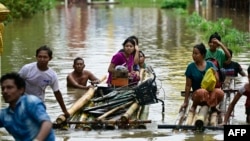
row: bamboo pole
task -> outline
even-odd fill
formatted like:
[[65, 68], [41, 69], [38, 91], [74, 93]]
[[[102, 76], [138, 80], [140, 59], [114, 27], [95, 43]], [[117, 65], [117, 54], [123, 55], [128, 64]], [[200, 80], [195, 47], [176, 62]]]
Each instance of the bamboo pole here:
[[212, 113], [210, 119], [210, 125], [213, 126], [217, 126], [217, 115], [218, 115], [216, 111]]
[[196, 112], [192, 111], [189, 111], [187, 115], [187, 117], [185, 125], [192, 125], [193, 118], [195, 114], [194, 113]]
[[210, 115], [208, 113], [205, 118], [204, 126], [208, 126], [209, 122]]
[[[76, 111], [70, 119], [70, 121], [78, 121], [80, 118], [81, 114], [80, 113], [82, 112], [78, 111], [77, 112]], [[76, 125], [71, 125], [70, 128], [76, 128]]]
[[96, 120], [102, 120], [111, 114], [115, 112], [128, 106], [132, 104], [133, 102], [134, 101], [129, 101], [131, 102], [128, 102], [124, 104], [114, 108], [109, 111], [98, 117], [97, 118]]
[[121, 119], [122, 122], [128, 122], [130, 117], [131, 117], [134, 112], [138, 109], [139, 105], [137, 102], [134, 102], [129, 108], [126, 112], [126, 113], [123, 114], [120, 119]]
[[[87, 124], [91, 126], [88, 127], [88, 126], [85, 126], [85, 128], [87, 127], [89, 131], [90, 130], [93, 129], [97, 130], [98, 129], [102, 129], [103, 128], [103, 124], [100, 122], [96, 121], [94, 116], [93, 115], [89, 115], [87, 121], [86, 122], [82, 122], [83, 124]], [[79, 122], [75, 122], [78, 123], [79, 125]], [[83, 129], [86, 130], [87, 130], [87, 129]]]
[[[119, 121], [120, 117], [120, 115], [116, 115], [111, 118], [112, 119], [107, 120], [107, 123], [105, 125], [105, 129], [110, 130], [112, 130], [116, 129], [116, 124], [118, 125], [118, 127], [120, 126], [118, 122], [118, 124], [117, 123], [111, 122], [113, 121]], [[104, 121], [103, 119], [102, 121]]]
[[[105, 120], [101, 121], [91, 120], [87, 120], [89, 121], [81, 122], [77, 121], [73, 122], [74, 121], [69, 121], [66, 123], [71, 124], [109, 124], [107, 123], [118, 124], [123, 123], [123, 121], [119, 120]], [[153, 121], [149, 120], [130, 120], [126, 123], [131, 124], [146, 123], [150, 123]]]
[[[86, 131], [90, 131], [91, 129], [92, 128], [88, 125], [84, 124], [77, 124], [75, 127], [75, 129], [82, 129]], [[81, 122], [87, 121], [89, 114], [84, 112], [80, 112], [80, 118], [77, 120]], [[94, 103], [90, 101], [86, 107], [90, 107], [94, 106]], [[80, 111], [79, 109], [78, 111]]]
[[[148, 119], [149, 111], [149, 105], [143, 105], [145, 106], [140, 106], [142, 107], [141, 112], [139, 116], [139, 120], [144, 121], [142, 120], [147, 120]], [[139, 129], [146, 129], [146, 125], [144, 124], [138, 124], [137, 127]]]
[[208, 106], [201, 106], [197, 115], [197, 119], [195, 121], [195, 126], [201, 127], [204, 126], [205, 119], [207, 114], [208, 114], [208, 108], [209, 110]]
[[[82, 122], [83, 122], [87, 120], [88, 116], [88, 114], [86, 113], [82, 113], [80, 116], [79, 120], [77, 121]], [[86, 124], [77, 124], [75, 127], [75, 129], [84, 129], [85, 125]], [[88, 128], [87, 131], [90, 131]]]
[[[94, 88], [89, 88], [87, 92], [79, 99], [68, 109], [68, 113], [72, 116], [75, 112], [81, 108], [90, 101], [90, 100], [94, 95], [94, 93], [96, 89]], [[56, 120], [57, 123], [60, 124], [66, 121], [66, 119], [64, 115], [60, 115]]]

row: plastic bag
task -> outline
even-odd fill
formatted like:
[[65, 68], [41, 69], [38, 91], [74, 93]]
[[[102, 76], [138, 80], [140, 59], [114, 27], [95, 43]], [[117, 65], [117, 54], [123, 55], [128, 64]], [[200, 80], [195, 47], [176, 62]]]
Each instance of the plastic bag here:
[[201, 84], [201, 88], [205, 89], [209, 91], [213, 91], [215, 87], [216, 83], [216, 78], [215, 73], [213, 69], [214, 68], [209, 68], [206, 72], [202, 80]]

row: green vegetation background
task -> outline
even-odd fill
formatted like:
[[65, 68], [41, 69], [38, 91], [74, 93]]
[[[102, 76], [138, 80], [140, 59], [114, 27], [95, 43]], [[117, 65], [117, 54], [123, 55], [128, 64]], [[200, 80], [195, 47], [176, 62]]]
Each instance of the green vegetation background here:
[[[170, 9], [174, 10], [178, 14], [184, 15], [187, 20], [187, 27], [196, 32], [203, 37], [204, 41], [206, 42], [210, 35], [217, 31], [222, 37], [222, 42], [236, 53], [242, 52], [244, 47], [250, 47], [250, 38], [249, 32], [245, 33], [233, 28], [231, 19], [219, 19], [215, 22], [209, 21], [203, 18], [197, 13], [188, 14], [186, 9], [189, 4], [193, 4], [195, 0], [115, 0], [121, 4], [117, 5], [118, 6], [141, 7], [155, 7], [165, 9]], [[11, 12], [7, 21], [7, 22], [11, 22], [12, 19], [28, 18], [32, 18], [33, 15], [39, 12], [43, 12], [52, 8], [59, 2], [63, 2], [66, 0], [0, 0], [0, 3], [4, 4]]]

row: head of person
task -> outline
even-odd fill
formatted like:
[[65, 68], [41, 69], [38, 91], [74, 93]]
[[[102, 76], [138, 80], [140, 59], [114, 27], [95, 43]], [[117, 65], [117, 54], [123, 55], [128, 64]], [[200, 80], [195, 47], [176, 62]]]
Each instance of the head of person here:
[[[130, 36], [127, 38], [131, 38], [135, 41], [135, 45], [138, 45], [139, 44], [139, 40], [136, 36], [132, 35], [133, 36]], [[123, 48], [118, 51], [119, 52], [124, 52], [124, 48]]]
[[74, 59], [73, 67], [76, 72], [82, 72], [85, 66], [84, 59], [80, 57], [78, 57]]
[[25, 82], [23, 78], [21, 78], [19, 74], [15, 72], [10, 72], [12, 73], [7, 73], [2, 76], [0, 80], [2, 93], [3, 98], [6, 103], [15, 104], [18, 100], [24, 93], [25, 89]]
[[40, 47], [36, 50], [36, 56], [37, 62], [41, 65], [47, 65], [48, 63], [52, 58], [52, 54], [53, 54], [51, 49], [46, 45], [44, 45]]
[[142, 64], [145, 62], [145, 55], [140, 49], [139, 54], [139, 63]]
[[137, 46], [138, 44], [139, 46], [139, 39], [134, 35], [130, 36], [127, 38], [131, 38], [135, 40]]
[[135, 53], [135, 47], [136, 43], [134, 39], [130, 37], [128, 38], [124, 41], [122, 45], [123, 45], [123, 49], [125, 54], [130, 55], [134, 53]]
[[201, 44], [198, 44], [193, 47], [193, 51], [192, 55], [194, 62], [197, 62], [205, 60], [206, 53], [207, 51], [205, 45], [203, 43], [199, 43]]
[[210, 35], [208, 43], [210, 48], [210, 50], [216, 50], [216, 49], [219, 45], [215, 42], [214, 41], [214, 40], [218, 40], [221, 41], [221, 36], [216, 32], [214, 33], [211, 35]]

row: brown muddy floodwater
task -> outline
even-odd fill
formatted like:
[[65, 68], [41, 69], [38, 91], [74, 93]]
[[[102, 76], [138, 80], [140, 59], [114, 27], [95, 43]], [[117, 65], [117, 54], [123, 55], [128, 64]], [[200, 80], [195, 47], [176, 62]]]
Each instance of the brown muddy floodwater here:
[[[97, 6], [73, 5], [66, 8], [63, 4], [43, 14], [39, 14], [31, 19], [25, 19], [12, 22], [5, 27], [4, 40], [4, 53], [1, 57], [1, 74], [12, 71], [18, 71], [22, 65], [30, 62], [35, 61], [35, 49], [42, 45], [46, 44], [52, 47], [54, 55], [50, 65], [58, 74], [60, 89], [63, 94], [66, 106], [70, 107], [76, 97], [71, 90], [68, 90], [66, 86], [66, 75], [73, 70], [72, 65], [74, 57], [82, 57], [85, 59], [86, 69], [92, 71], [96, 76], [101, 77], [106, 74], [112, 55], [122, 48], [122, 43], [128, 36], [133, 35], [138, 36], [140, 49], [147, 55], [146, 62], [154, 68], [157, 76], [157, 83], [159, 90], [159, 98], [165, 101], [165, 114], [161, 113], [162, 108], [160, 103], [150, 105], [149, 119], [152, 120], [152, 124], [148, 124], [147, 130], [128, 130], [102, 131], [104, 130], [82, 131], [71, 130], [65, 131], [56, 131], [57, 141], [74, 141], [85, 140], [92, 141], [96, 140], [101, 141], [115, 140], [138, 141], [182, 141], [195, 140], [200, 141], [207, 140], [214, 141], [223, 140], [223, 131], [211, 131], [207, 130], [201, 134], [195, 134], [191, 132], [183, 133], [174, 133], [169, 129], [158, 129], [157, 124], [173, 124], [178, 113], [179, 108], [183, 101], [183, 97], [180, 96], [180, 91], [184, 90], [185, 81], [184, 72], [188, 63], [192, 61], [191, 55], [192, 47], [197, 43], [204, 42], [197, 35], [189, 30], [185, 25], [185, 17], [177, 14], [172, 11], [154, 8], [133, 8], [118, 6]], [[46, 90], [46, 102], [47, 110], [53, 122], [61, 113], [61, 110], [50, 88]], [[245, 123], [244, 106], [244, 98], [242, 98], [236, 108], [235, 115], [235, 123]], [[233, 58], [233, 60], [238, 61], [242, 66], [245, 71], [250, 63], [249, 54], [250, 50], [248, 49]], [[5, 130], [1, 129], [0, 136], [0, 140], [14, 140]], [[237, 86], [248, 80], [242, 77], [237, 77]], [[248, 24], [246, 23], [240, 30], [248, 31]], [[7, 105], [1, 99], [1, 101], [2, 108]]]

